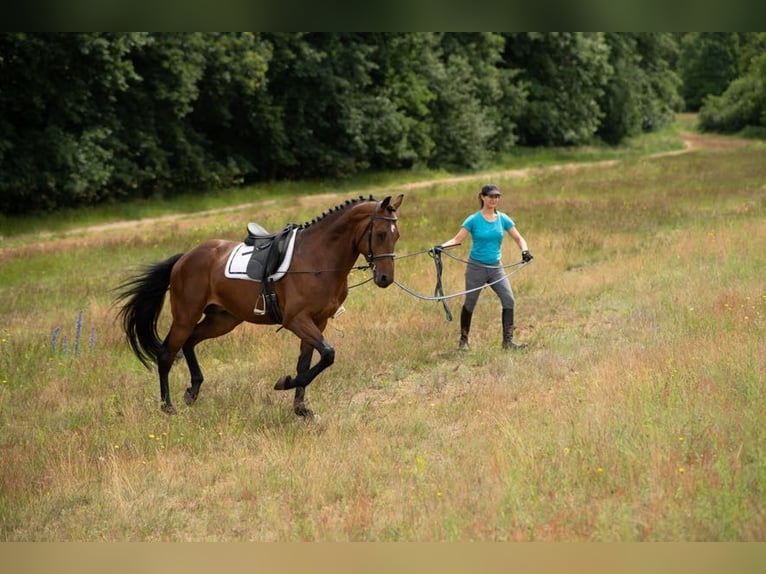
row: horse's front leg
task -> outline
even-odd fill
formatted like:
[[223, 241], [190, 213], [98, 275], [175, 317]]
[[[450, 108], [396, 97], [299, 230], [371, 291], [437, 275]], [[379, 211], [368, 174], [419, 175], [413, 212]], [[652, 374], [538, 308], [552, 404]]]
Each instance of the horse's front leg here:
[[[314, 412], [305, 405], [305, 386], [299, 386], [295, 388], [294, 405], [294, 411], [298, 416], [307, 417], [313, 417]], [[297, 366], [297, 372], [298, 376], [308, 371], [310, 368], [314, 349], [311, 345], [301, 342], [301, 348]]]
[[305, 387], [295, 387], [294, 406], [294, 412], [299, 416], [309, 418], [314, 418], [314, 413], [311, 409], [307, 407], [304, 400], [305, 394]]
[[[312, 323], [311, 328], [301, 332], [296, 326], [291, 327], [292, 331], [301, 338], [301, 350], [298, 361], [296, 378], [285, 376], [279, 379], [275, 386], [275, 390], [286, 390], [295, 388], [294, 409], [299, 416], [310, 416], [314, 414], [306, 406], [304, 401], [305, 393], [305, 387], [311, 383], [322, 371], [334, 363], [335, 351], [323, 336], [321, 330]], [[310, 364], [314, 349], [319, 353], [319, 361], [312, 368]], [[306, 335], [307, 331], [316, 338]]]
[[[314, 348], [319, 352], [320, 358], [317, 364], [307, 370], [298, 373], [296, 377], [285, 376], [279, 379], [274, 388], [276, 390], [286, 390], [294, 388], [307, 386], [325, 369], [334, 363], [335, 349], [324, 340]], [[309, 361], [311, 355], [307, 354]]]

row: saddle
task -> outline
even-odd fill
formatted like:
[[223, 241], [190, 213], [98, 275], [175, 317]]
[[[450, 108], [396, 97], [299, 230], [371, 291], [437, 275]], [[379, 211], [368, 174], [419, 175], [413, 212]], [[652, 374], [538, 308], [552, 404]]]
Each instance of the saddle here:
[[289, 224], [278, 232], [272, 234], [257, 223], [248, 223], [247, 228], [248, 235], [244, 240], [245, 245], [254, 247], [247, 265], [247, 275], [252, 279], [261, 283], [261, 298], [263, 302], [263, 308], [255, 307], [254, 312], [260, 315], [268, 313], [274, 321], [281, 324], [282, 320], [276, 293], [273, 288], [274, 277], [286, 256], [290, 241], [297, 226], [296, 224]]

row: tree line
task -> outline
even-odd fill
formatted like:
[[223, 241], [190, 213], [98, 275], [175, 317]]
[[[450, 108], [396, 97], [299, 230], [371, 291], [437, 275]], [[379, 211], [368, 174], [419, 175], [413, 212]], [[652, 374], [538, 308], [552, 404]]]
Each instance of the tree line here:
[[[338, 178], [369, 170], [401, 170], [421, 166], [450, 169], [474, 169], [517, 146], [571, 146], [601, 141], [614, 145], [631, 136], [661, 128], [688, 104], [721, 119], [734, 99], [726, 90], [758, 92], [763, 124], [763, 80], [766, 67], [759, 34], [699, 35], [660, 33], [5, 33], [0, 33], [0, 211], [9, 215], [101, 202], [178, 193], [202, 192], [214, 188], [262, 181], [327, 177]], [[705, 65], [731, 43], [735, 48], [727, 67], [716, 61], [717, 84], [705, 84]], [[755, 103], [740, 115], [753, 122]], [[703, 104], [710, 93], [719, 99]]]

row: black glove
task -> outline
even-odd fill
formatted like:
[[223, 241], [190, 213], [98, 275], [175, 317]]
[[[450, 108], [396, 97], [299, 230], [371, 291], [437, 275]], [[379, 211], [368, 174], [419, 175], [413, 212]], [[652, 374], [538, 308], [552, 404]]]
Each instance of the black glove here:
[[429, 249], [429, 253], [432, 255], [436, 255], [442, 253], [445, 249], [439, 245], [436, 245]]
[[525, 264], [526, 263], [532, 260], [533, 258], [532, 254], [527, 250], [523, 250], [521, 256], [522, 254], [522, 260]]

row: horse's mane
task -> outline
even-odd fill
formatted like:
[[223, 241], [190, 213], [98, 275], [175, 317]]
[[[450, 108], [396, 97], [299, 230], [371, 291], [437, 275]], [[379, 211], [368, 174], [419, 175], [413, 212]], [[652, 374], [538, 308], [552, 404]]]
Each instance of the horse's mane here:
[[319, 216], [298, 226], [298, 229], [305, 229], [323, 220], [327, 217], [345, 210], [346, 209], [361, 202], [368, 201], [376, 201], [374, 197], [371, 195], [367, 198], [360, 196], [357, 198], [350, 199], [324, 212]]

